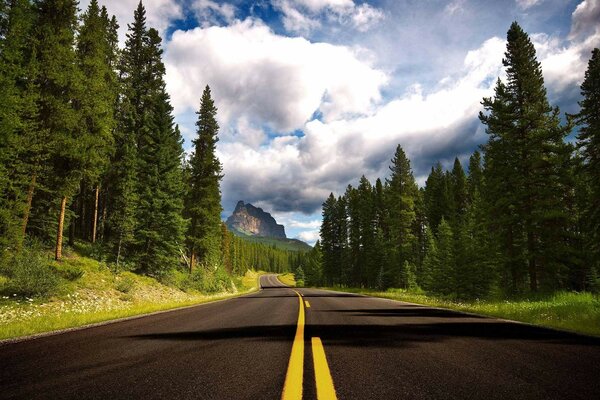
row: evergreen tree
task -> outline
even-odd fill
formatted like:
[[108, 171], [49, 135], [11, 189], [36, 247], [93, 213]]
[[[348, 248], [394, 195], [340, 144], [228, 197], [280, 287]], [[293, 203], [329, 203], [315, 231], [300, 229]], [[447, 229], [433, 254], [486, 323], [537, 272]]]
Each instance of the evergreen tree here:
[[194, 149], [190, 161], [190, 185], [186, 212], [190, 222], [187, 238], [191, 262], [190, 268], [193, 269], [196, 259], [203, 265], [214, 267], [220, 263], [220, 232], [221, 196], [219, 184], [221, 178], [222, 166], [216, 155], [217, 136], [219, 127], [216, 118], [217, 110], [211, 97], [210, 87], [206, 86], [203, 93], [196, 123], [198, 136], [193, 142]]
[[387, 180], [386, 201], [389, 231], [388, 244], [390, 252], [390, 265], [388, 269], [393, 278], [390, 283], [407, 287], [406, 276], [400, 273], [407, 262], [414, 267], [415, 259], [414, 253], [417, 236], [415, 230], [416, 215], [415, 204], [418, 193], [418, 189], [410, 166], [410, 162], [400, 145], [398, 145], [390, 167], [391, 175]]
[[[94, 186], [94, 205], [91, 214], [92, 218], [91, 229], [91, 240], [95, 243], [97, 228], [99, 195], [101, 178], [106, 172], [111, 155], [114, 150], [114, 142], [113, 133], [115, 125], [114, 107], [117, 98], [116, 81], [116, 74], [113, 66], [114, 49], [107, 15], [103, 15], [96, 0], [92, 0], [82, 18], [83, 24], [79, 32], [77, 50], [79, 66], [82, 73], [82, 84], [85, 89], [81, 94], [79, 101], [79, 107], [81, 120], [78, 125], [81, 132], [78, 140], [84, 148], [83, 182]], [[82, 232], [84, 238], [88, 232]]]
[[582, 180], [579, 185], [580, 191], [584, 193], [580, 203], [583, 209], [582, 222], [582, 228], [586, 236], [586, 250], [593, 254], [591, 261], [595, 267], [596, 271], [600, 270], [600, 49], [595, 48], [592, 52], [581, 88], [582, 99], [579, 103], [581, 110], [575, 117], [575, 121], [580, 127], [578, 138], [578, 146], [581, 150], [582, 161], [580, 165], [583, 173]]
[[15, 247], [20, 248], [29, 217], [29, 211], [35, 183], [41, 162], [46, 152], [42, 147], [46, 142], [36, 129], [37, 111], [37, 85], [35, 84], [36, 62], [33, 30], [35, 19], [34, 9], [28, 0], [15, 0], [2, 3], [2, 28], [0, 46], [0, 117], [0, 248]]
[[75, 34], [77, 27], [77, 0], [41, 0], [36, 3], [37, 15], [35, 41], [38, 70], [36, 82], [40, 91], [38, 103], [39, 133], [49, 138], [49, 175], [45, 177], [45, 183], [49, 191], [47, 199], [41, 198], [37, 216], [44, 220], [48, 208], [53, 209], [56, 223], [50, 225], [56, 232], [55, 258], [59, 260], [62, 255], [63, 230], [67, 204], [75, 193], [83, 172], [85, 148], [80, 140], [78, 125], [79, 118], [78, 101], [82, 92], [80, 72], [76, 62], [75, 43]]
[[435, 167], [431, 167], [431, 172], [426, 181], [424, 192], [424, 202], [428, 224], [436, 232], [441, 219], [449, 217], [450, 200], [448, 190], [447, 181], [440, 162], [438, 162]]
[[445, 295], [449, 295], [455, 292], [456, 288], [455, 271], [454, 272], [456, 263], [454, 251], [454, 240], [451, 227], [443, 217], [440, 223], [436, 241], [436, 246], [437, 256], [432, 265], [431, 270], [431, 290], [435, 293]]
[[565, 264], [561, 256], [565, 251], [568, 236], [569, 212], [563, 205], [568, 204], [569, 186], [568, 165], [570, 161], [570, 148], [563, 141], [569, 129], [560, 125], [559, 110], [550, 106], [547, 99], [540, 63], [536, 59], [535, 49], [528, 36], [515, 21], [507, 33], [507, 50], [503, 62], [507, 72], [507, 85], [498, 80], [494, 98], [486, 98], [482, 101], [487, 114], [480, 113], [480, 120], [486, 125], [490, 139], [486, 147], [487, 188], [494, 187], [487, 198], [491, 203], [492, 211], [498, 218], [498, 231], [505, 242], [507, 265], [512, 269], [513, 290], [518, 289], [521, 277], [521, 260], [526, 260], [529, 289], [537, 291], [540, 283], [549, 288], [564, 284]]

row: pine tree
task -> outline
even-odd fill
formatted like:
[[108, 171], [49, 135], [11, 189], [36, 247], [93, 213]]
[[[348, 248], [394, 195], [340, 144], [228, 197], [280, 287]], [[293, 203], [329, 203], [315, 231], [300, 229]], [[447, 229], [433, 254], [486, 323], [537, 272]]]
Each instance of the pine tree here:
[[435, 167], [431, 167], [431, 172], [426, 181], [424, 192], [424, 202], [428, 224], [437, 233], [437, 228], [442, 218], [447, 218], [451, 215], [449, 211], [451, 201], [449, 197], [448, 188], [446, 177], [443, 171], [441, 163], [438, 162]]
[[221, 222], [220, 215], [222, 210], [221, 203], [220, 183], [222, 168], [221, 164], [216, 155], [216, 145], [219, 126], [216, 120], [217, 109], [214, 104], [209, 86], [206, 86], [202, 95], [196, 124], [198, 137], [193, 142], [193, 153], [190, 160], [190, 185], [186, 212], [190, 219], [190, 223], [187, 238], [191, 262], [190, 268], [194, 268], [196, 258], [201, 265], [214, 267], [220, 263], [220, 242], [219, 227]]
[[389, 259], [390, 265], [388, 270], [392, 277], [391, 284], [400, 284], [403, 288], [407, 286], [406, 276], [402, 275], [401, 272], [407, 262], [414, 266], [415, 261], [414, 252], [416, 240], [415, 224], [416, 220], [415, 204], [418, 194], [418, 189], [410, 166], [410, 162], [400, 145], [398, 145], [390, 167], [391, 175], [386, 181], [387, 185], [385, 196], [388, 219], [387, 224], [389, 228], [388, 246], [391, 253]]
[[[82, 73], [82, 85], [87, 89], [82, 91], [79, 106], [81, 120], [78, 125], [81, 130], [79, 141], [84, 148], [83, 185], [90, 183], [94, 188], [94, 196], [91, 229], [91, 241], [95, 242], [97, 229], [100, 182], [107, 169], [110, 157], [114, 150], [114, 142], [113, 133], [115, 126], [114, 106], [117, 98], [116, 81], [116, 75], [113, 62], [114, 51], [108, 17], [105, 9], [101, 11], [96, 0], [92, 0], [82, 18], [83, 24], [79, 32], [77, 48], [79, 67]], [[86, 232], [82, 232], [84, 237], [88, 236]]]
[[451, 227], [443, 217], [440, 223], [436, 241], [436, 246], [437, 256], [432, 266], [431, 273], [431, 290], [435, 293], [445, 295], [449, 295], [456, 292], [455, 267], [456, 263], [454, 249], [454, 240]]
[[[77, 0], [42, 0], [37, 2], [36, 43], [36, 53], [38, 65], [37, 83], [40, 91], [38, 103], [39, 115], [39, 133], [48, 136], [50, 149], [49, 174], [45, 179], [50, 192], [48, 203], [55, 210], [57, 225], [52, 224], [56, 232], [55, 258], [59, 260], [62, 255], [63, 230], [67, 204], [75, 193], [83, 172], [82, 166], [85, 149], [79, 140], [78, 123], [79, 119], [78, 102], [82, 90], [80, 72], [76, 62], [75, 45], [75, 34], [77, 27]], [[43, 207], [37, 215], [43, 217]]]
[[0, 117], [0, 248], [15, 247], [20, 248], [28, 221], [31, 201], [40, 164], [46, 152], [42, 146], [47, 142], [36, 130], [37, 108], [36, 62], [33, 30], [35, 19], [34, 9], [28, 0], [15, 0], [2, 3], [2, 28], [0, 46]]
[[532, 292], [538, 290], [540, 283], [549, 288], [564, 284], [565, 266], [561, 256], [565, 250], [569, 220], [569, 211], [564, 208], [569, 192], [568, 166], [570, 161], [570, 150], [563, 140], [569, 129], [560, 125], [559, 110], [550, 106], [547, 99], [540, 63], [536, 59], [535, 49], [528, 36], [515, 21], [507, 33], [507, 50], [503, 62], [507, 72], [507, 85], [498, 80], [494, 98], [484, 98], [483, 104], [487, 114], [480, 113], [480, 120], [486, 125], [490, 140], [486, 147], [487, 188], [494, 187], [486, 198], [491, 202], [492, 212], [498, 216], [498, 231], [505, 242], [507, 266], [512, 269], [513, 290], [518, 289], [520, 278], [521, 260], [526, 260], [529, 287]]
[[593, 254], [591, 262], [595, 265], [596, 270], [600, 270], [600, 49], [595, 48], [592, 52], [581, 88], [582, 99], [579, 103], [581, 110], [575, 117], [575, 121], [580, 127], [578, 138], [578, 146], [581, 150], [582, 161], [583, 181], [580, 186], [586, 188], [585, 200], [582, 201], [583, 211], [583, 227], [587, 250]]

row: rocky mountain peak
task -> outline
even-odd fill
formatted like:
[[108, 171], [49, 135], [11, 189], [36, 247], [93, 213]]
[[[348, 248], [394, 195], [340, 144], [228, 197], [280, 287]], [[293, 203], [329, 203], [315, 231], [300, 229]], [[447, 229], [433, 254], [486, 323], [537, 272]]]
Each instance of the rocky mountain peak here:
[[226, 225], [232, 232], [252, 236], [258, 236], [280, 238], [285, 239], [286, 237], [284, 226], [277, 223], [270, 213], [266, 212], [261, 208], [256, 207], [251, 204], [240, 200], [237, 204], [233, 213], [226, 221]]

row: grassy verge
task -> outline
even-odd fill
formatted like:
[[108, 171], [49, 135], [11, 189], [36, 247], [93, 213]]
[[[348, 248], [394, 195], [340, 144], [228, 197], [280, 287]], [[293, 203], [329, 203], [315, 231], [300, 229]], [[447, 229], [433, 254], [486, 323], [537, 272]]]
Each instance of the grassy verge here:
[[22, 297], [8, 294], [0, 297], [0, 339], [6, 339], [97, 323], [110, 320], [204, 303], [224, 299], [257, 290], [260, 272], [248, 271], [244, 277], [234, 278], [229, 289], [219, 293], [205, 294], [193, 290], [185, 291], [171, 285], [165, 285], [152, 278], [127, 272], [115, 273], [109, 270], [105, 264], [77, 254], [71, 254], [58, 268], [79, 271], [72, 280], [64, 279], [55, 294], [48, 298]]
[[600, 336], [600, 297], [589, 293], [560, 292], [540, 298], [505, 300], [494, 300], [462, 302], [447, 300], [419, 293], [411, 292], [399, 289], [390, 289], [386, 291], [375, 291], [363, 289], [347, 288], [331, 288], [337, 290], [427, 305], [491, 316], [511, 320], [596, 336]]
[[289, 286], [294, 287], [296, 286], [296, 282], [293, 273], [286, 273], [284, 274], [278, 275], [277, 278], [284, 284]]

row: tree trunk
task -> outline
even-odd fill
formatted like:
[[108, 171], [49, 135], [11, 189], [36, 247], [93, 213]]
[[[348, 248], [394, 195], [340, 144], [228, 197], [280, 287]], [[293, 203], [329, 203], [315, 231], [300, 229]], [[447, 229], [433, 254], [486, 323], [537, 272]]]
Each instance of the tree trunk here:
[[95, 189], [95, 200], [93, 216], [92, 227], [92, 243], [95, 243], [96, 239], [97, 229], [98, 209], [99, 201], [99, 192], [100, 188], [99, 184], [98, 184]]
[[117, 252], [116, 265], [117, 270], [118, 272], [120, 256], [122, 245], [122, 234], [120, 234], [119, 239]]
[[37, 175], [35, 172], [32, 176], [28, 190], [26, 202], [23, 216], [21, 233], [21, 237], [19, 238], [18, 249], [22, 248], [23, 241], [25, 237], [32, 204], [32, 201], [36, 183]]
[[65, 213], [67, 198], [68, 197], [64, 196], [61, 201], [58, 225], [56, 244], [55, 255], [55, 260], [59, 261], [62, 257], [62, 249], [63, 233], [63, 229]]
[[194, 250], [192, 250], [190, 257], [190, 272], [191, 274], [195, 266], [196, 255]]

